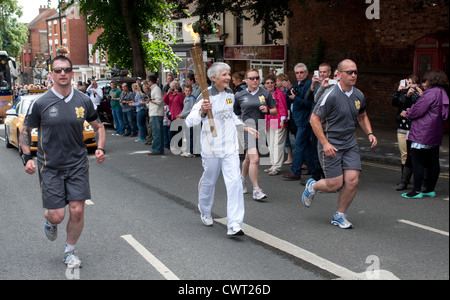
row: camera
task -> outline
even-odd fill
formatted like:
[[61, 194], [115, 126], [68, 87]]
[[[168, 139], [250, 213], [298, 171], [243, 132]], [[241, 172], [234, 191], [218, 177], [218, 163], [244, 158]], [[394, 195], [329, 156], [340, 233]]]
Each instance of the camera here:
[[287, 93], [288, 96], [292, 95], [299, 96], [300, 96], [300, 93], [294, 88], [292, 88], [288, 90]]
[[337, 84], [337, 80], [333, 79], [329, 79], [328, 82], [328, 84], [333, 85]]

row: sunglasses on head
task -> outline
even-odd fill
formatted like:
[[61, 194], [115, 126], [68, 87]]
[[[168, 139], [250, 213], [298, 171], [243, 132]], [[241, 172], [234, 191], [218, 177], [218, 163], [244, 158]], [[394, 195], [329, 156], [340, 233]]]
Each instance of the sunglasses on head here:
[[252, 81], [256, 80], [260, 80], [260, 77], [258, 76], [254, 77], [248, 77], [248, 79]]
[[53, 71], [54, 72], [57, 74], [63, 73], [62, 72], [63, 70], [65, 73], [69, 73], [72, 72], [73, 68], [69, 67], [65, 68], [57, 67], [59, 68], [54, 68]]
[[349, 70], [345, 71], [340, 71], [338, 72], [343, 72], [347, 74], [347, 75], [351, 75], [353, 74], [358, 75], [358, 70]]

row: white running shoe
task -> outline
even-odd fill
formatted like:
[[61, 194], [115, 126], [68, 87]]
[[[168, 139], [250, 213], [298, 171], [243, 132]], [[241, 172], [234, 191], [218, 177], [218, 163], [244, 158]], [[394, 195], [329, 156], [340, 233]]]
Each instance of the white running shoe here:
[[267, 196], [263, 191], [261, 188], [257, 188], [259, 189], [253, 190], [253, 199], [257, 200], [261, 200], [267, 198]]
[[312, 186], [316, 181], [312, 178], [309, 178], [306, 183], [305, 190], [302, 195], [302, 200], [303, 204], [307, 207], [310, 207], [312, 203], [315, 193], [315, 192]]
[[247, 182], [244, 178], [242, 181], [243, 190], [243, 194], [246, 194], [248, 192], [247, 187]]
[[228, 228], [227, 235], [230, 237], [243, 236], [244, 234], [243, 230], [241, 229], [240, 225], [236, 224], [237, 225], [234, 225], [230, 228]]
[[333, 216], [331, 223], [333, 225], [338, 226], [343, 229], [349, 229], [353, 228], [353, 227], [352, 223], [347, 220], [347, 215], [343, 213], [338, 213], [337, 211]]
[[212, 226], [213, 224], [213, 219], [211, 215], [204, 214], [201, 210], [200, 207], [200, 205], [198, 205], [198, 208], [201, 214], [201, 219], [202, 223], [206, 226]]
[[67, 268], [81, 268], [83, 265], [81, 261], [75, 253], [74, 249], [73, 251], [65, 252], [63, 261], [67, 266]]
[[58, 234], [57, 225], [55, 225], [51, 224], [47, 219], [44, 226], [44, 231], [47, 238], [51, 241], [52, 241], [56, 240]]

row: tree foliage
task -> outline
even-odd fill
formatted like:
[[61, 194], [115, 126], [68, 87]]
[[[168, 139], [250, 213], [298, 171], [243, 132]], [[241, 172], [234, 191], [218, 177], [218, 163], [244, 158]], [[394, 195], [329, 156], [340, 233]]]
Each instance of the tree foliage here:
[[[81, 15], [86, 17], [86, 23], [90, 34], [100, 29], [104, 29], [94, 46], [93, 51], [99, 50], [108, 54], [108, 64], [132, 70], [133, 76], [145, 77], [145, 68], [155, 72], [160, 68], [161, 64], [166, 67], [173, 67], [178, 59], [167, 43], [173, 43], [173, 38], [169, 31], [173, 5], [164, 1], [150, 0], [69, 0], [68, 6], [79, 5]], [[148, 40], [147, 33], [155, 38]]]
[[22, 7], [19, 5], [17, 0], [0, 0], [1, 9], [3, 10], [3, 18], [0, 17], [0, 29], [1, 35], [2, 45], [1, 49], [7, 51], [9, 55], [17, 60], [20, 52], [23, 46], [27, 39], [28, 30], [26, 26], [18, 21], [18, 17], [22, 17]]

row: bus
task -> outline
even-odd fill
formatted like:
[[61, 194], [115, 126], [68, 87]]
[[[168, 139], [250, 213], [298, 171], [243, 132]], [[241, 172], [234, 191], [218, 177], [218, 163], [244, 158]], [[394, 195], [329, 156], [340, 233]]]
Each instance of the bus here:
[[16, 63], [14, 58], [8, 56], [7, 51], [0, 51], [0, 124], [4, 123], [4, 119], [6, 118], [6, 111], [12, 107], [14, 94], [15, 81], [17, 77], [17, 72]]

